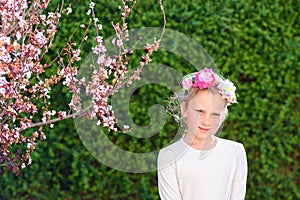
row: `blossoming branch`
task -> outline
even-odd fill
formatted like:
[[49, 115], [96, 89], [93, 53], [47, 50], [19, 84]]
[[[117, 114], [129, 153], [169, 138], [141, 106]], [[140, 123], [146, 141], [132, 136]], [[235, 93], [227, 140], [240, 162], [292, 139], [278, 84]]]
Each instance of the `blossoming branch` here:
[[[72, 33], [64, 47], [51, 62], [47, 63], [42, 62], [44, 57], [52, 46], [55, 35], [59, 30], [58, 23], [61, 17], [72, 13], [71, 5], [64, 9], [63, 5], [57, 7], [54, 12], [45, 13], [50, 0], [0, 0], [1, 15], [0, 34], [0, 171], [11, 171], [18, 174], [20, 167], [24, 168], [32, 162], [30, 155], [34, 150], [38, 141], [47, 139], [43, 127], [47, 125], [53, 128], [55, 122], [79, 116], [83, 116], [93, 119], [97, 119], [97, 124], [116, 132], [113, 108], [109, 104], [109, 97], [124, 84], [129, 84], [138, 78], [143, 66], [151, 61], [150, 57], [153, 52], [158, 50], [164, 30], [158, 40], [145, 46], [146, 54], [142, 57], [141, 66], [133, 76], [127, 77], [127, 70], [128, 60], [127, 56], [128, 50], [124, 48], [123, 42], [128, 39], [128, 24], [126, 20], [136, 4], [136, 0], [123, 0], [120, 8], [121, 12], [121, 23], [112, 23], [117, 38], [112, 42], [119, 48], [118, 55], [108, 56], [106, 48], [103, 43], [103, 37], [99, 34], [102, 27], [94, 11], [95, 3], [91, 1], [87, 12], [91, 20], [86, 24], [82, 24], [79, 28], [86, 30], [78, 46], [73, 40]], [[88, 39], [87, 34], [93, 26], [96, 33], [94, 40], [95, 46], [91, 49], [98, 59], [93, 66], [93, 74], [91, 80], [86, 80], [85, 78], [77, 79], [78, 68], [76, 64], [81, 60], [81, 45]], [[68, 110], [56, 110], [50, 109], [51, 99], [51, 89], [59, 83], [63, 84], [72, 95]], [[85, 87], [86, 95], [93, 97], [90, 105], [85, 109], [81, 104], [80, 91]], [[59, 67], [56, 72], [46, 79], [44, 74], [47, 69], [52, 67], [55, 62]], [[158, 1], [164, 17], [163, 31], [166, 22], [162, 2]]]

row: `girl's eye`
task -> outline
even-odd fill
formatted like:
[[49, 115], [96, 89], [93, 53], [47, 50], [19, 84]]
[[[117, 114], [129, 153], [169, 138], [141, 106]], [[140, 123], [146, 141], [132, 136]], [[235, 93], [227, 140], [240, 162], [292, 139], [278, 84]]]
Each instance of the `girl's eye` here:
[[221, 115], [217, 113], [216, 113], [211, 114], [215, 117], [217, 117]]
[[203, 110], [195, 110], [199, 113], [203, 113]]

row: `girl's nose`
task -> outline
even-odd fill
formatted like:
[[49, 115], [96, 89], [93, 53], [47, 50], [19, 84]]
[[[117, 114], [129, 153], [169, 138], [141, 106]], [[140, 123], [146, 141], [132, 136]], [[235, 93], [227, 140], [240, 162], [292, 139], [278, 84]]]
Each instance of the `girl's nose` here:
[[202, 123], [205, 125], [209, 126], [211, 122], [211, 115], [207, 114], [206, 114], [202, 116], [203, 118], [202, 119]]

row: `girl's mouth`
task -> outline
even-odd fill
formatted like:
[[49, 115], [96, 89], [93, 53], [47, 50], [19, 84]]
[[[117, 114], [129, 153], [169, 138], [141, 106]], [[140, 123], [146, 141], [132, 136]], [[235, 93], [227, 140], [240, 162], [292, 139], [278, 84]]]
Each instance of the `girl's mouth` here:
[[198, 127], [200, 131], [204, 132], [208, 132], [210, 130], [207, 128]]

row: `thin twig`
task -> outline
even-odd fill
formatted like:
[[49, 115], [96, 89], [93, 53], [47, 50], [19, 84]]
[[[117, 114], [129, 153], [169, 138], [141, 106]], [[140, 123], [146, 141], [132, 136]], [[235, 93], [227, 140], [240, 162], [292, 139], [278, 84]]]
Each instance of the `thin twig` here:
[[88, 112], [88, 111], [91, 107], [91, 104], [90, 106], [79, 112], [74, 113], [70, 115], [68, 115], [64, 117], [60, 117], [50, 120], [49, 120], [45, 122], [40, 122], [32, 124], [25, 129], [21, 130], [23, 131], [30, 128], [46, 125], [55, 123], [56, 122], [71, 118], [75, 118], [74, 117], [82, 115]]

